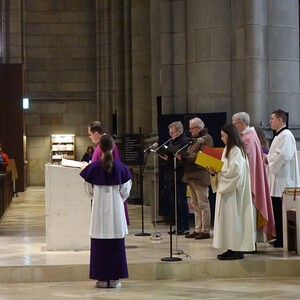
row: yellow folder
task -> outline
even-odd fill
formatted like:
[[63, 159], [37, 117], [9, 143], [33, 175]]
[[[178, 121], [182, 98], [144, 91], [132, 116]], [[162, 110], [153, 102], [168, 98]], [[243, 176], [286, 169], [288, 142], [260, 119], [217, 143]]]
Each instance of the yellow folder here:
[[197, 156], [195, 163], [205, 168], [212, 168], [216, 170], [216, 172], [220, 172], [224, 163], [224, 162], [214, 157], [204, 153], [200, 151]]

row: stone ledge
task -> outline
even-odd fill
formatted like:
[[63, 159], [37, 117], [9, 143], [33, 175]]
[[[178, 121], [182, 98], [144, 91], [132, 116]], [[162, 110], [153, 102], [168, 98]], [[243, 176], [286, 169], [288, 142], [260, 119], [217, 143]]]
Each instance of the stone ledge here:
[[[189, 280], [197, 280], [203, 278], [255, 278], [259, 277], [263, 278], [278, 277], [300, 277], [300, 259], [254, 260], [245, 258], [244, 260], [230, 261], [219, 261], [215, 259], [207, 260], [172, 262], [142, 263], [133, 263], [128, 265], [130, 278], [132, 280], [161, 280], [166, 279]], [[66, 281], [71, 282], [88, 281], [89, 265], [85, 264], [77, 265], [62, 265], [40, 266], [14, 266], [0, 267], [0, 283], [19, 283], [42, 282], [62, 282]]]

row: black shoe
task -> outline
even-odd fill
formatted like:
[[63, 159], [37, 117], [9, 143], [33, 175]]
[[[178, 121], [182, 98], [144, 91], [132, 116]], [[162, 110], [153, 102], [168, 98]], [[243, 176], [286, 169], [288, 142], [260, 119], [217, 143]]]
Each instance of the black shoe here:
[[238, 251], [234, 251], [234, 253], [233, 257], [231, 257], [232, 260], [239, 259], [244, 259], [244, 252]]
[[276, 242], [276, 238], [274, 239], [272, 239], [267, 242], [271, 245], [272, 245]]
[[194, 238], [200, 233], [193, 231], [195, 232], [193, 232], [189, 234], [185, 235], [185, 238]]
[[222, 257], [221, 255], [219, 256], [218, 254], [217, 258], [220, 260], [232, 260], [243, 259], [244, 257], [244, 253], [239, 251], [232, 251], [232, 254], [231, 255], [227, 255]]
[[190, 231], [189, 232], [189, 228], [188, 230], [181, 230], [177, 231], [177, 235], [188, 235]]
[[276, 248], [282, 248], [283, 247], [283, 243], [277, 241], [273, 243], [273, 247]]
[[210, 238], [210, 234], [209, 233], [201, 232], [194, 238], [198, 240], [199, 239], [209, 239]]
[[222, 259], [226, 257], [231, 256], [233, 253], [233, 251], [229, 249], [227, 251], [219, 255], [217, 255], [217, 256], [218, 259]]
[[[177, 235], [185, 235], [189, 234], [189, 230], [178, 230], [177, 233]], [[172, 234], [175, 234], [177, 232], [174, 230], [173, 229]], [[168, 231], [168, 235], [169, 234], [172, 232]]]

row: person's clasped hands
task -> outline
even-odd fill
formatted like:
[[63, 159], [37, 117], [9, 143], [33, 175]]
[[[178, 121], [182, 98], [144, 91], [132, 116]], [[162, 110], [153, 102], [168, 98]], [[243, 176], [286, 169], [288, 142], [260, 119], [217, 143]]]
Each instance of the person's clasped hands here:
[[210, 175], [215, 176], [216, 172], [216, 170], [215, 169], [211, 167], [208, 167], [206, 168], [207, 170], [210, 174]]

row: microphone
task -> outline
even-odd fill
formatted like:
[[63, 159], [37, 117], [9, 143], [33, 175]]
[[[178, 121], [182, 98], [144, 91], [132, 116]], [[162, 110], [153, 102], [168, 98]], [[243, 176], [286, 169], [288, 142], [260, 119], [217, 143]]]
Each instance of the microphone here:
[[158, 147], [158, 143], [156, 142], [154, 143], [149, 147], [143, 151], [144, 153], [148, 152], [154, 148]]
[[190, 141], [193, 142], [194, 142], [198, 141], [202, 143], [206, 140], [204, 138], [200, 137], [198, 138], [191, 138]]
[[155, 151], [156, 152], [161, 148], [166, 145], [166, 144], [172, 140], [172, 138], [169, 139], [157, 148]]
[[178, 150], [176, 151], [175, 156], [182, 150], [186, 148], [188, 146], [193, 143], [193, 140], [190, 141], [185, 145]]

